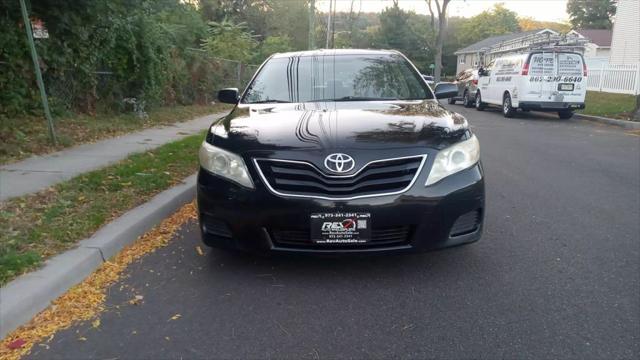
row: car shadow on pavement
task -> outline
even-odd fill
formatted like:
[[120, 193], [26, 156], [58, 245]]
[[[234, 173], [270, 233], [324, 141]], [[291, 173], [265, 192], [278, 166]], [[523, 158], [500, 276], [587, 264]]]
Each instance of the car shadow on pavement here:
[[[505, 118], [503, 117], [501, 108], [497, 107], [489, 107], [482, 110], [486, 113], [493, 113], [501, 119], [506, 121], [521, 120], [527, 120], [539, 122], [558, 123], [562, 123], [575, 122], [575, 119], [560, 119], [556, 112], [548, 112], [550, 113], [532, 111], [526, 112], [520, 110], [516, 111], [516, 112], [512, 118]], [[458, 112], [458, 109], [453, 107], [449, 107], [450, 110]], [[476, 113], [475, 109], [467, 109], [461, 108]], [[470, 116], [467, 112], [464, 116]]]
[[296, 283], [300, 281], [311, 282], [317, 285], [322, 285], [326, 283], [333, 283], [337, 280], [351, 279], [355, 281], [362, 279], [392, 280], [403, 277], [411, 273], [429, 274], [432, 278], [448, 279], [459, 276], [455, 274], [470, 266], [476, 267], [487, 265], [479, 257], [476, 244], [417, 254], [372, 255], [364, 256], [338, 256], [276, 255], [266, 256], [215, 249], [209, 249], [208, 256], [209, 270], [217, 276], [225, 276], [225, 273], [232, 273], [235, 278], [253, 278], [257, 276], [272, 277], [282, 282]]

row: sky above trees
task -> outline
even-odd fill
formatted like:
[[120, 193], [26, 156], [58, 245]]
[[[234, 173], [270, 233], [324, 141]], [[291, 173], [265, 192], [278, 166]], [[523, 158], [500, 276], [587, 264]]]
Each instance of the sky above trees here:
[[[544, 21], [568, 21], [569, 17], [566, 11], [567, 0], [453, 0], [449, 6], [448, 12], [449, 16], [462, 17], [471, 17], [477, 15], [486, 10], [492, 8], [495, 4], [504, 3], [505, 7], [523, 17], [531, 17], [537, 20]], [[392, 0], [362, 0], [361, 12], [381, 12], [387, 7], [392, 6]], [[428, 14], [428, 9], [424, 0], [404, 0], [399, 2], [399, 6], [404, 10], [409, 10], [414, 11], [419, 14]], [[347, 0], [337, 0], [337, 11], [341, 11], [348, 12], [351, 1]], [[329, 5], [329, 0], [317, 0], [317, 8], [321, 11], [328, 11]]]

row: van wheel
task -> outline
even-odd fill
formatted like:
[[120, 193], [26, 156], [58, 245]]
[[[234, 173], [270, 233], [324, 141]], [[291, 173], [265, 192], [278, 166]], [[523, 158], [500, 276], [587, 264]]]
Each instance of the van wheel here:
[[573, 111], [569, 110], [558, 111], [558, 115], [560, 119], [570, 119], [573, 115]]
[[475, 106], [476, 110], [481, 111], [485, 110], [486, 104], [482, 102], [481, 94], [479, 91], [476, 93], [475, 100]]
[[455, 104], [456, 100], [453, 98], [448, 98], [448, 104]]
[[473, 106], [473, 103], [470, 98], [468, 91], [466, 91], [464, 92], [463, 101], [463, 106], [467, 108], [469, 108]]
[[503, 113], [504, 117], [509, 118], [513, 117], [516, 111], [512, 106], [510, 94], [505, 94], [503, 98]]

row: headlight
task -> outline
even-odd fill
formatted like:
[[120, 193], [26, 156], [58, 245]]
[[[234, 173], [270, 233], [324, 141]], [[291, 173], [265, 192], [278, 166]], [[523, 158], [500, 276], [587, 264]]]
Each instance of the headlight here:
[[237, 155], [216, 147], [204, 141], [200, 149], [199, 154], [200, 165], [205, 169], [212, 173], [230, 180], [248, 188], [255, 188], [249, 176], [248, 170], [242, 158]]
[[425, 186], [431, 185], [446, 177], [468, 168], [476, 164], [479, 160], [480, 154], [479, 143], [474, 134], [472, 137], [464, 141], [460, 142], [440, 151], [437, 155], [427, 180]]

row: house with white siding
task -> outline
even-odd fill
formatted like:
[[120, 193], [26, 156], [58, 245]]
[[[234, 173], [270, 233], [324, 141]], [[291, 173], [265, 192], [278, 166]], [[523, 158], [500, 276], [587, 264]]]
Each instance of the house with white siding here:
[[613, 65], [634, 65], [640, 63], [640, 0], [618, 0], [616, 15], [614, 22], [610, 56], [609, 63]]
[[584, 45], [584, 58], [589, 68], [598, 67], [609, 62], [612, 38], [612, 30], [606, 29], [573, 29], [566, 36], [575, 36], [579, 38], [584, 39], [587, 41]]

